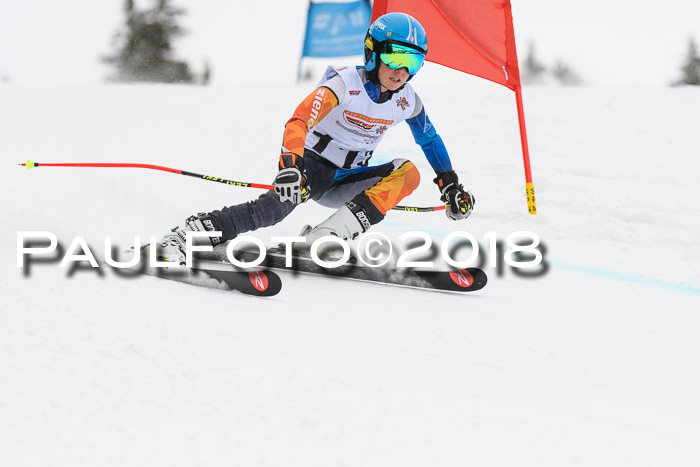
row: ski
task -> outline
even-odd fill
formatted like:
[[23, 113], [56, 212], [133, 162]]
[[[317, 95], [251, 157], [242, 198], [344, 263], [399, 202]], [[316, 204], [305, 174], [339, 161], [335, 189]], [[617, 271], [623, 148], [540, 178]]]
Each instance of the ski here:
[[[469, 268], [451, 271], [419, 270], [408, 268], [379, 267], [375, 268], [357, 265], [350, 262], [337, 268], [331, 268], [323, 267], [315, 263], [310, 257], [293, 255], [291, 266], [287, 266], [284, 251], [274, 248], [267, 251], [263, 263], [259, 266], [268, 269], [290, 271], [297, 273], [319, 275], [389, 285], [427, 290], [462, 293], [475, 291], [483, 288], [487, 282], [487, 274], [479, 268]], [[205, 253], [198, 253], [195, 264], [216, 262], [232, 267], [221, 250]], [[258, 253], [238, 250], [233, 252], [235, 259], [244, 263], [254, 262], [258, 257]]]
[[266, 297], [277, 295], [281, 291], [282, 283], [280, 276], [273, 271], [262, 269], [241, 270], [231, 264], [218, 261], [197, 260], [193, 268], [182, 265], [169, 267], [154, 267], [149, 265], [149, 259], [146, 253], [148, 246], [144, 246], [142, 250], [140, 263], [131, 268], [120, 269], [117, 271], [129, 271], [124, 276], [147, 275], [208, 288], [240, 292], [247, 295]]
[[198, 286], [227, 290], [234, 290], [249, 295], [264, 297], [274, 296], [279, 293], [282, 287], [282, 281], [278, 274], [269, 270], [258, 270], [244, 271], [235, 269], [233, 265], [219, 262], [207, 261], [197, 261], [196, 266], [191, 268], [185, 266], [165, 268], [148, 268], [141, 272], [145, 274]]
[[277, 273], [269, 270], [265, 270], [243, 271], [235, 270], [231, 266], [224, 264], [223, 268], [220, 263], [199, 261], [193, 271], [203, 273], [226, 284], [231, 290], [235, 290], [248, 295], [267, 297], [276, 295], [281, 291], [282, 285], [281, 279]]

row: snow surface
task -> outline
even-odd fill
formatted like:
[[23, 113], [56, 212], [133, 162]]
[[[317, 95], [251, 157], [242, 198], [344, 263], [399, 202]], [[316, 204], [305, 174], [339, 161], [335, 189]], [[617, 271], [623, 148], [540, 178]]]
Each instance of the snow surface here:
[[[333, 279], [283, 275], [284, 288], [277, 297], [262, 299], [146, 277], [127, 281], [106, 270], [79, 269], [72, 275], [54, 263], [33, 264], [29, 272], [16, 267], [17, 231], [52, 231], [65, 248], [76, 235], [84, 237], [95, 254], [102, 257], [105, 236], [127, 248], [136, 236], [159, 236], [191, 214], [245, 201], [260, 193], [160, 172], [132, 169], [21, 168], [16, 165], [28, 159], [40, 162], [138, 162], [163, 165], [236, 180], [269, 183], [275, 173], [282, 128], [295, 106], [310, 90], [309, 84], [249, 87], [0, 85], [0, 195], [3, 219], [0, 330], [0, 464], [10, 466], [190, 466], [194, 465], [293, 466], [696, 466], [700, 461], [696, 443], [700, 432], [700, 284], [698, 233], [700, 225], [700, 88], [526, 88], [524, 98], [539, 215], [528, 215], [514, 97], [510, 90], [428, 65], [414, 82], [465, 183], [478, 199], [473, 216], [454, 224], [443, 215], [394, 212], [372, 230], [394, 238], [413, 229], [429, 232], [437, 243], [453, 230], [469, 231], [479, 239], [492, 230], [503, 241], [510, 233], [527, 229], [541, 236], [549, 269], [544, 276], [526, 279], [507, 269], [500, 275], [491, 267], [488, 287], [468, 296], [415, 291]], [[404, 125], [391, 131], [372, 162], [410, 156], [423, 174], [421, 187], [402, 204], [434, 205], [439, 202], [429, 166]], [[276, 227], [253, 233], [267, 243], [273, 235], [296, 235], [304, 223], [318, 223], [333, 211], [309, 202]]]

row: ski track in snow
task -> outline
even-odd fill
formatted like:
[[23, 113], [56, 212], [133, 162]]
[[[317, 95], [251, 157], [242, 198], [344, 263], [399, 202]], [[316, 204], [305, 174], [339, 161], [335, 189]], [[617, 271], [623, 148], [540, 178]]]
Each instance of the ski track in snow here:
[[[439, 213], [393, 213], [373, 229], [394, 239], [411, 230], [426, 230], [437, 243], [455, 229], [468, 231], [481, 241], [492, 230], [504, 241], [509, 233], [528, 229], [541, 236], [550, 270], [541, 278], [525, 279], [506, 269], [500, 277], [491, 267], [487, 288], [468, 296], [440, 294], [334, 279], [281, 273], [284, 289], [275, 297], [263, 299], [148, 277], [125, 280], [106, 270], [79, 269], [71, 276], [56, 263], [33, 264], [27, 278], [16, 265], [16, 231], [45, 230], [55, 233], [64, 247], [81, 235], [100, 257], [106, 235], [125, 248], [137, 237], [159, 236], [194, 213], [248, 200], [260, 193], [155, 171], [124, 169], [17, 168], [19, 162], [139, 162], [162, 165], [238, 180], [268, 183], [274, 177], [281, 129], [300, 99], [310, 91], [308, 85], [240, 90], [225, 87], [131, 86], [67, 87], [0, 85], [2, 236], [0, 336], [0, 464], [18, 466], [340, 465], [692, 466], [700, 462], [695, 444], [700, 428], [700, 275], [697, 233], [700, 222], [700, 143], [697, 137], [699, 88], [526, 88], [524, 94], [538, 215], [527, 215], [514, 96], [504, 88], [432, 81], [428, 72], [415, 83], [466, 187], [476, 195], [476, 210], [466, 222], [455, 224]], [[439, 202], [429, 166], [405, 127], [390, 131], [375, 161], [410, 156], [422, 173], [421, 187], [401, 204], [433, 205]], [[273, 235], [296, 235], [304, 224], [321, 222], [332, 211], [309, 202], [274, 228], [250, 233], [268, 243]]]

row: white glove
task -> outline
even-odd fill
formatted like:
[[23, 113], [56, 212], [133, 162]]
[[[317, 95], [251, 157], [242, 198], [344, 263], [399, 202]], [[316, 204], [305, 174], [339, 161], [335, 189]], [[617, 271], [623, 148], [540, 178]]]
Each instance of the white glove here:
[[309, 198], [310, 192], [309, 186], [303, 171], [304, 162], [302, 158], [290, 153], [283, 153], [280, 158], [279, 168], [280, 170], [274, 181], [275, 190], [282, 202], [288, 201], [296, 204], [300, 204], [304, 202]]

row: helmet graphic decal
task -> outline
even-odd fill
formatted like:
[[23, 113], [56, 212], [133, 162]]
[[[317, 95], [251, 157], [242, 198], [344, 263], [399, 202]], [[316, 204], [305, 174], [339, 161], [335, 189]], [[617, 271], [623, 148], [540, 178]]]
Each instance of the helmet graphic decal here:
[[407, 41], [411, 42], [416, 45], [417, 45], [417, 27], [413, 27], [411, 23], [411, 19], [410, 16], [406, 15], [408, 20], [409, 26], [409, 33], [407, 37]]

